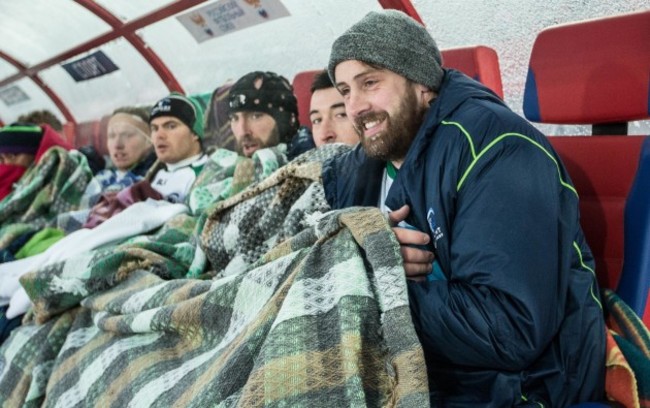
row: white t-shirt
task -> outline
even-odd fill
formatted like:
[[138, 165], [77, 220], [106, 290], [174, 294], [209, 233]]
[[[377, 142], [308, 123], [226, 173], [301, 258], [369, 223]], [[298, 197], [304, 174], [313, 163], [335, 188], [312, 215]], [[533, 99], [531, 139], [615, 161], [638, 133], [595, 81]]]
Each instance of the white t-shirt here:
[[152, 187], [162, 195], [168, 201], [176, 203], [182, 203], [187, 195], [198, 174], [208, 159], [207, 155], [200, 154], [173, 164], [167, 164], [166, 169], [162, 169], [157, 172], [152, 182]]

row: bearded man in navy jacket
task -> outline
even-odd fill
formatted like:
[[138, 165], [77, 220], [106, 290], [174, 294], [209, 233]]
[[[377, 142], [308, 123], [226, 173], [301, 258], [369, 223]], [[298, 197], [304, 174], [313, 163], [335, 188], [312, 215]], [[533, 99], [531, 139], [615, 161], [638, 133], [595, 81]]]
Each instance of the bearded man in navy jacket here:
[[435, 42], [424, 27], [399, 11], [370, 12], [333, 43], [328, 69], [331, 79], [344, 98], [347, 114], [354, 123], [361, 142], [355, 149], [326, 163], [323, 170], [323, 181], [330, 206], [338, 208], [360, 205], [381, 207], [396, 225], [394, 231], [401, 246], [413, 320], [425, 352], [432, 406], [548, 406], [557, 407], [604, 398], [605, 327], [593, 260], [579, 223], [578, 197], [566, 170], [543, 134], [511, 110], [493, 92], [456, 70], [442, 68], [442, 58]]

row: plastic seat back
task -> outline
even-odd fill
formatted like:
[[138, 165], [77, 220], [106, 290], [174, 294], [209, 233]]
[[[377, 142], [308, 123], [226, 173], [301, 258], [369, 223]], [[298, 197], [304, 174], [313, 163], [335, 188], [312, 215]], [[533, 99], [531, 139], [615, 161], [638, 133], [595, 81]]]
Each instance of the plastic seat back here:
[[444, 67], [457, 69], [462, 72], [485, 85], [493, 91], [502, 99], [504, 97], [502, 84], [501, 73], [497, 54], [495, 50], [486, 46], [479, 45], [475, 46], [449, 49], [441, 50]]
[[293, 90], [298, 102], [299, 123], [304, 126], [311, 128], [311, 125], [309, 119], [309, 112], [311, 97], [311, 85], [316, 74], [322, 71], [320, 70], [310, 70], [301, 72], [295, 75], [292, 82]]
[[650, 119], [650, 11], [639, 12], [551, 27], [540, 32], [533, 46], [524, 95], [524, 114], [530, 120], [543, 123], [562, 124], [593, 124], [593, 136], [550, 137], [551, 142], [562, 158], [580, 195], [581, 205], [581, 224], [596, 260], [596, 271], [601, 285], [612, 289], [649, 324], [648, 292], [650, 288], [650, 195], [649, 142], [646, 136], [627, 136], [628, 121]]

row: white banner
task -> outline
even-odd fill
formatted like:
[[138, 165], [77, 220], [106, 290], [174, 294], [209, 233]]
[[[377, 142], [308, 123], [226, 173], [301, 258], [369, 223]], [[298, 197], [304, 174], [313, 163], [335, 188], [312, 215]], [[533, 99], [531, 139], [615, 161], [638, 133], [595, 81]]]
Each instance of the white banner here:
[[252, 26], [290, 15], [284, 5], [278, 0], [220, 0], [206, 6], [178, 16], [177, 18], [199, 43], [210, 39]]

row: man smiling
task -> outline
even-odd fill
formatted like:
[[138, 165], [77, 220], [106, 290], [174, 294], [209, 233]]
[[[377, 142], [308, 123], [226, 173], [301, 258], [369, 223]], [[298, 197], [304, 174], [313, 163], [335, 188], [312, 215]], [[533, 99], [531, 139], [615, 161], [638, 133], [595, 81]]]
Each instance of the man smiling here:
[[508, 108], [492, 91], [457, 71], [443, 68], [439, 48], [425, 28], [401, 12], [389, 10], [370, 13], [333, 42], [328, 71], [344, 99], [346, 110], [361, 138], [362, 145], [324, 165], [323, 181], [328, 201], [334, 209], [365, 204], [382, 208], [393, 223], [407, 222], [393, 228], [403, 258], [413, 322], [423, 347], [428, 369], [431, 406], [459, 407], [564, 406], [603, 398], [605, 343], [605, 328], [592, 257], [579, 223], [578, 198], [563, 165], [543, 134]]

